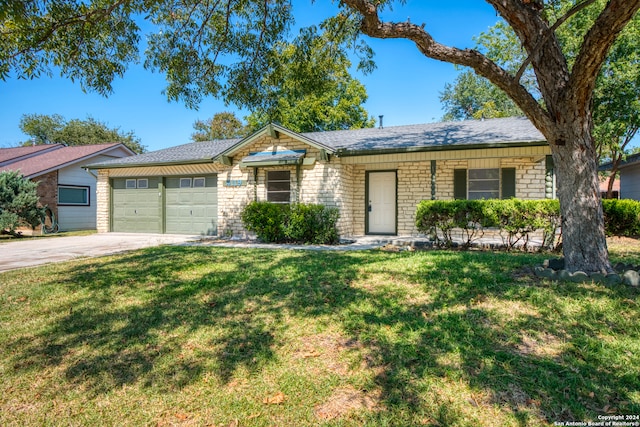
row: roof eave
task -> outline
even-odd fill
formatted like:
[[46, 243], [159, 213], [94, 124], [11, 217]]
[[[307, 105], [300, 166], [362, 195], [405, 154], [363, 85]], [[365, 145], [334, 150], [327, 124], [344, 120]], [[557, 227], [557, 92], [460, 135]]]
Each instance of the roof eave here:
[[111, 165], [107, 164], [91, 164], [82, 166], [83, 168], [88, 169], [115, 169], [137, 167], [147, 167], [170, 166], [192, 164], [205, 164], [214, 162], [212, 158], [205, 159], [185, 160], [158, 162], [143, 162], [137, 163], [115, 164]]
[[405, 147], [397, 148], [368, 149], [362, 150], [350, 150], [346, 148], [338, 149], [335, 154], [339, 157], [345, 157], [388, 154], [398, 154], [424, 152], [443, 151], [472, 150], [480, 149], [503, 148], [513, 148], [535, 146], [544, 146], [549, 144], [545, 141], [530, 141], [526, 142], [508, 143], [509, 142], [491, 143], [466, 144], [439, 146]]

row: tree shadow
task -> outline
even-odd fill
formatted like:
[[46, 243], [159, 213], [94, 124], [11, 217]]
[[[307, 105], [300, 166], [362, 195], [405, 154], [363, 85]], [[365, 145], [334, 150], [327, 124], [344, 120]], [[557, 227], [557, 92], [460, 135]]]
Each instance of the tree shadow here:
[[[239, 370], [257, 375], [267, 364], [276, 362], [290, 319], [329, 319], [352, 341], [360, 343], [363, 358], [376, 373], [371, 386], [381, 389], [382, 404], [389, 411], [371, 412], [367, 417], [373, 424], [412, 425], [423, 415], [441, 425], [464, 424], [467, 410], [432, 391], [436, 382], [460, 382], [481, 397], [471, 399], [470, 405], [508, 407], [521, 426], [544, 418], [547, 422], [593, 418], [614, 409], [628, 413], [640, 413], [637, 397], [640, 380], [632, 368], [640, 363], [637, 355], [623, 353], [619, 343], [606, 341], [606, 337], [624, 335], [636, 345], [640, 339], [638, 324], [637, 289], [528, 281], [521, 285], [511, 276], [514, 254], [451, 252], [417, 253], [280, 251], [185, 247], [151, 248], [113, 258], [109, 261], [83, 261], [65, 272], [62, 284], [71, 297], [51, 315], [49, 323], [31, 337], [18, 338], [9, 344], [14, 370], [26, 372], [51, 367], [62, 368], [71, 388], [80, 387], [91, 396], [106, 393], [126, 385], [137, 384], [169, 391], [180, 390], [207, 375], [214, 375], [221, 384], [229, 384]], [[621, 315], [609, 314], [605, 301], [611, 301]], [[523, 264], [539, 262], [539, 258], [525, 254]], [[536, 345], [553, 347], [551, 352], [538, 351]]]

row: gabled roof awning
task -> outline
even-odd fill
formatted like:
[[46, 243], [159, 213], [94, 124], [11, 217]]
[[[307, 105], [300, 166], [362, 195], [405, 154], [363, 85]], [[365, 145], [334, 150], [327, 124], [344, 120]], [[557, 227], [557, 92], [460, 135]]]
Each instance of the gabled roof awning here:
[[230, 165], [230, 160], [234, 154], [243, 148], [249, 146], [264, 136], [267, 135], [275, 139], [280, 139], [282, 135], [289, 137], [315, 148], [324, 153], [329, 154], [333, 154], [336, 150], [331, 146], [317, 141], [301, 134], [292, 131], [276, 124], [271, 123], [265, 126], [261, 129], [253, 134], [239, 141], [218, 154], [214, 157], [214, 161], [220, 162], [224, 164]]
[[240, 161], [240, 167], [252, 167], [256, 168], [259, 167], [272, 166], [295, 165], [300, 165], [304, 163], [306, 152], [306, 150], [285, 150], [287, 151], [271, 152], [259, 152], [251, 153]]

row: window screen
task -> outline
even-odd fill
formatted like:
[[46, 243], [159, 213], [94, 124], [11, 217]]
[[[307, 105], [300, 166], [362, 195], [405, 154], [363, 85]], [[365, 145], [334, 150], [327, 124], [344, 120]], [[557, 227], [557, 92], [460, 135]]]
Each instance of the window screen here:
[[500, 198], [500, 169], [496, 168], [494, 169], [470, 169], [468, 172], [468, 198], [471, 200], [486, 199], [496, 199]]
[[87, 206], [89, 205], [89, 187], [79, 186], [58, 186], [58, 205], [64, 205]]
[[276, 203], [290, 203], [290, 189], [291, 185], [290, 180], [290, 171], [269, 171], [267, 174], [267, 200]]

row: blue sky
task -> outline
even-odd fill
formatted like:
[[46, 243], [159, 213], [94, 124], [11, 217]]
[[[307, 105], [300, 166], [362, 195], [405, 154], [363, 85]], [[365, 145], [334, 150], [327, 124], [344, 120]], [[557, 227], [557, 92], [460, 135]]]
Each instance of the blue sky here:
[[[64, 78], [43, 76], [33, 80], [19, 80], [14, 78], [0, 82], [0, 147], [12, 147], [29, 138], [19, 130], [19, 121], [23, 114], [59, 114], [68, 119], [91, 117], [127, 132], [132, 131], [150, 151], [190, 142], [194, 122], [198, 119], [206, 119], [221, 111], [235, 111], [240, 118], [248, 113], [208, 97], [201, 103], [198, 110], [192, 110], [179, 103], [169, 103], [162, 93], [165, 83], [164, 75], [147, 71], [140, 65], [132, 65], [123, 78], [115, 81], [113, 94], [106, 98], [94, 93], [84, 93], [78, 84]], [[371, 116], [384, 115], [384, 126], [423, 123], [437, 121], [443, 116], [438, 96], [447, 82], [453, 82], [458, 71], [451, 65], [423, 57], [411, 42], [404, 40], [387, 40], [367, 39], [376, 53], [377, 70], [368, 75], [354, 74], [366, 87], [369, 98], [365, 106]], [[459, 47], [473, 47], [473, 38], [497, 22], [498, 18], [493, 8], [481, 0], [448, 1], [434, 0], [408, 0], [406, 5], [382, 16], [386, 19], [405, 20], [410, 17], [412, 22], [423, 23], [437, 41]], [[317, 23], [336, 9], [330, 0], [294, 0], [297, 25], [302, 26]]]

